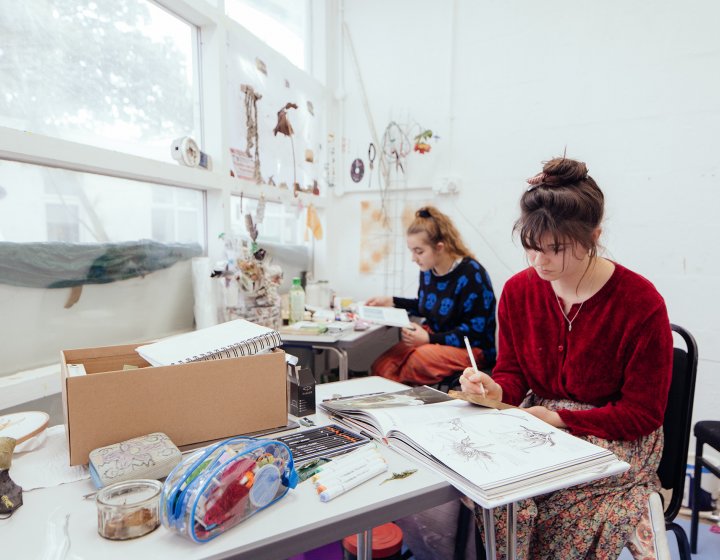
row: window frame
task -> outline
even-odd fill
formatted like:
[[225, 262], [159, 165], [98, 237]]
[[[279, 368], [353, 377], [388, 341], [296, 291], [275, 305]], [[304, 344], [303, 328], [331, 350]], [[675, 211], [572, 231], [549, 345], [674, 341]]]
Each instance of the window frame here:
[[[230, 231], [230, 196], [242, 194], [250, 198], [259, 198], [262, 193], [271, 202], [297, 203], [298, 199], [290, 193], [230, 177], [227, 171], [231, 164], [227, 141], [227, 125], [222, 116], [228, 102], [224, 64], [226, 53], [226, 39], [229, 33], [236, 33], [239, 25], [225, 16], [217, 7], [205, 3], [201, 6], [194, 0], [149, 0], [195, 27], [194, 70], [197, 74], [194, 84], [198, 91], [195, 97], [200, 110], [193, 113], [200, 119], [200, 147], [214, 159], [211, 170], [186, 167], [170, 161], [166, 162], [41, 134], [31, 133], [0, 125], [0, 159], [175, 187], [189, 188], [203, 192], [205, 236], [203, 245], [211, 263], [223, 258], [224, 248], [217, 236], [224, 231]], [[0, 409], [58, 392], [58, 363], [17, 373], [12, 382], [17, 391], [6, 391], [8, 379], [0, 376]], [[331, 96], [324, 84], [309, 72], [317, 66], [313, 61], [305, 71], [296, 70], [303, 75], [301, 82], [320, 99], [330, 100]], [[299, 193], [299, 199], [305, 207], [312, 203], [318, 210], [327, 207], [329, 190], [324, 188], [321, 196]], [[259, 51], [270, 49], [257, 39]], [[332, 105], [328, 102], [324, 111], [332, 111]], [[321, 9], [314, 6], [313, 13]], [[311, 26], [316, 23], [311, 16]], [[315, 47], [310, 52], [318, 52]]]

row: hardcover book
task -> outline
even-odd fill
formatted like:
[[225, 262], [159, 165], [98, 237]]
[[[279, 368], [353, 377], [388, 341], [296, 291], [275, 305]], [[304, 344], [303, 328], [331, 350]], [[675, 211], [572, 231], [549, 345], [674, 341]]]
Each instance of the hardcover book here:
[[484, 507], [493, 507], [621, 472], [630, 467], [617, 459], [613, 453], [543, 422], [520, 408], [498, 409], [481, 407], [453, 398], [442, 392], [423, 386], [394, 392], [322, 401], [320, 408], [335, 420], [382, 441], [396, 450], [424, 464], [444, 477], [459, 490]]

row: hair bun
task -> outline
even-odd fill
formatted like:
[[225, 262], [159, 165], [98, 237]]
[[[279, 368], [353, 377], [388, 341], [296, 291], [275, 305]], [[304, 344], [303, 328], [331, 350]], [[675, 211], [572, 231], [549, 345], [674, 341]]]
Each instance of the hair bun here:
[[586, 163], [566, 158], [554, 158], [543, 165], [543, 182], [548, 185], [557, 186], [562, 186], [574, 184], [586, 179], [588, 175], [588, 169]]

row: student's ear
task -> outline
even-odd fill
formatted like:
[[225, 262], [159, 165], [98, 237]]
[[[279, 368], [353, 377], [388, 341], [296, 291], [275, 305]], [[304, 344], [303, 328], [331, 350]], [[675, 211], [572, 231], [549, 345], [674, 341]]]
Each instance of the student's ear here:
[[439, 253], [445, 251], [446, 247], [444, 243], [443, 242], [439, 242], [435, 244], [435, 251]]
[[600, 236], [602, 232], [602, 227], [598, 226], [593, 232], [592, 235], [592, 239], [595, 244], [597, 244]]

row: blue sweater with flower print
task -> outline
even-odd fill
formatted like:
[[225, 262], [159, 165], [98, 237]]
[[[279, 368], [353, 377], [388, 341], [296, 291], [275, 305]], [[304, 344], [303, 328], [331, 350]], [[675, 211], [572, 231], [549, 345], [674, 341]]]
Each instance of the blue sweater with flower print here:
[[393, 297], [394, 307], [406, 309], [410, 314], [424, 317], [431, 331], [429, 343], [460, 347], [464, 346], [463, 336], [467, 336], [472, 346], [482, 349], [486, 361], [488, 366], [494, 364], [496, 356], [495, 339], [496, 322], [495, 318], [496, 300], [489, 275], [479, 262], [470, 257], [465, 257], [458, 266], [445, 275], [437, 276], [430, 271], [420, 272], [418, 299]]

